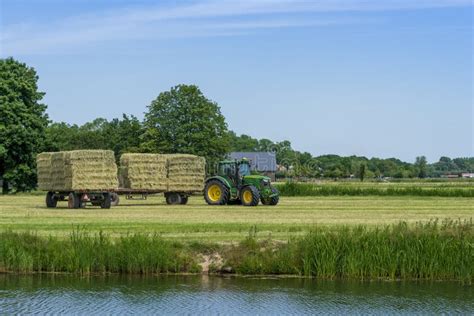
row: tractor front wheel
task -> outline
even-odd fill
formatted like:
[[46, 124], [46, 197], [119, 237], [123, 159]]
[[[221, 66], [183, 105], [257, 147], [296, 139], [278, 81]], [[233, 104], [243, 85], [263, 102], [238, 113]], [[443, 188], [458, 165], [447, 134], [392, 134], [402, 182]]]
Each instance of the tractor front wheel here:
[[220, 181], [216, 180], [212, 180], [208, 182], [207, 181], [205, 188], [204, 195], [206, 202], [210, 205], [224, 205], [228, 203], [229, 199], [229, 189]]
[[240, 199], [242, 203], [243, 206], [256, 206], [259, 204], [260, 198], [260, 194], [256, 187], [252, 186], [247, 186], [242, 189], [240, 193]]
[[277, 195], [270, 198], [264, 199], [266, 198], [262, 198], [262, 204], [270, 206], [274, 206], [278, 204], [279, 202], [279, 193], [277, 189], [272, 187], [272, 193]]

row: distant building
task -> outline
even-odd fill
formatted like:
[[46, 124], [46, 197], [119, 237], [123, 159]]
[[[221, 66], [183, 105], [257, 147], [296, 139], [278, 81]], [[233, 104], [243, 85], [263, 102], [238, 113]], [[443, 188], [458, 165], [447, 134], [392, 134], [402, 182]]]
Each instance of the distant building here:
[[462, 173], [461, 176], [463, 178], [474, 178], [474, 173]]
[[441, 178], [459, 178], [459, 175], [457, 174], [444, 174], [446, 175], [441, 175]]
[[245, 158], [249, 160], [251, 166], [251, 170], [256, 171], [270, 177], [274, 182], [277, 169], [276, 154], [272, 152], [234, 152], [229, 155], [229, 159], [235, 159], [239, 160]]

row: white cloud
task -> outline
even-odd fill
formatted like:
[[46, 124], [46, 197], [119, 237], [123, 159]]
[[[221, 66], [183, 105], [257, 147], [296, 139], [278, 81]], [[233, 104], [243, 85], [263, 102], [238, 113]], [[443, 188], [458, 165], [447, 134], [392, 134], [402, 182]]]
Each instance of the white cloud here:
[[[46, 25], [39, 25], [24, 23], [4, 26], [0, 39], [3, 55], [38, 53], [48, 53], [67, 50], [98, 42], [141, 39], [154, 39], [174, 37], [213, 36], [229, 36], [239, 34], [241, 30], [249, 31], [266, 28], [311, 27], [326, 25], [360, 22], [356, 20], [327, 18], [322, 17], [301, 19], [294, 16], [302, 13], [399, 10], [472, 5], [470, 0], [318, 0], [313, 1], [295, 0], [242, 0], [238, 1], [220, 0], [210, 0], [190, 3], [173, 7], [154, 6], [127, 8], [70, 17], [51, 22]], [[274, 15], [278, 15], [280, 19], [275, 19]]]

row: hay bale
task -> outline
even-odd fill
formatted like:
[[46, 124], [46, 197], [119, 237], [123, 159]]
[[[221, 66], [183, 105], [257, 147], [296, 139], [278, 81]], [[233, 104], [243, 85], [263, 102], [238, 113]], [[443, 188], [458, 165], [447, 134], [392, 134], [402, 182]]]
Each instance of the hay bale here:
[[146, 190], [167, 191], [167, 160], [165, 156], [160, 154], [139, 154], [135, 153], [133, 154], [125, 154], [121, 155], [119, 173], [120, 187], [129, 189], [140, 190]]
[[[38, 154], [37, 160], [41, 165], [41, 171], [38, 167], [38, 178], [41, 178], [41, 183], [39, 180], [40, 189], [50, 191], [65, 191], [88, 190], [104, 191], [116, 189], [118, 187], [117, 172], [117, 168], [113, 151], [97, 150], [78, 150], [76, 151], [70, 151]], [[48, 173], [48, 165], [50, 165]]]
[[36, 160], [37, 164], [37, 168], [38, 188], [40, 190], [49, 190], [52, 185], [52, 177], [51, 170], [52, 154], [54, 153], [48, 152], [44, 152], [46, 153], [41, 153], [37, 155], [37, 159]]
[[182, 154], [172, 154], [170, 155], [166, 155], [167, 159], [168, 173], [168, 191], [173, 192], [195, 192], [202, 191], [204, 187], [205, 173], [205, 159], [194, 155]]

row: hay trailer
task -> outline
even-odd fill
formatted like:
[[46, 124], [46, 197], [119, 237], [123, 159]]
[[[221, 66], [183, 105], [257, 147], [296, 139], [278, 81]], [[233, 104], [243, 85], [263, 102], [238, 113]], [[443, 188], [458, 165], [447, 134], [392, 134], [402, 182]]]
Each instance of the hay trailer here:
[[146, 200], [149, 195], [160, 194], [164, 194], [167, 205], [182, 205], [187, 204], [189, 196], [196, 194], [201, 194], [204, 188], [205, 170], [205, 159], [194, 155], [184, 154], [160, 154], [138, 153], [127, 153], [122, 155], [120, 159], [119, 176], [119, 189], [113, 191], [111, 198], [113, 207], [118, 205], [120, 200], [119, 196], [124, 196], [128, 200]]
[[149, 195], [164, 194], [164, 196], [168, 205], [186, 205], [190, 196], [199, 194], [200, 196], [202, 193], [202, 191], [173, 192], [169, 192], [161, 190], [152, 190], [134, 189], [120, 188], [111, 192], [111, 205], [115, 206], [119, 205], [120, 201], [120, 196], [125, 196], [125, 200], [147, 200]]
[[59, 201], [67, 201], [69, 208], [74, 209], [85, 207], [87, 203], [104, 208], [110, 208], [111, 204], [111, 191], [118, 188], [117, 168], [113, 151], [99, 150], [77, 150], [75, 151], [69, 151], [42, 153], [37, 156], [38, 188], [43, 191], [46, 191], [46, 206], [50, 208], [56, 207]]
[[104, 209], [109, 209], [112, 204], [112, 193], [105, 191], [102, 192], [82, 190], [80, 191], [48, 191], [46, 195], [46, 206], [49, 208], [56, 208], [58, 201], [67, 201], [68, 208], [72, 209], [85, 208], [86, 204], [89, 203], [94, 206], [99, 206]]

